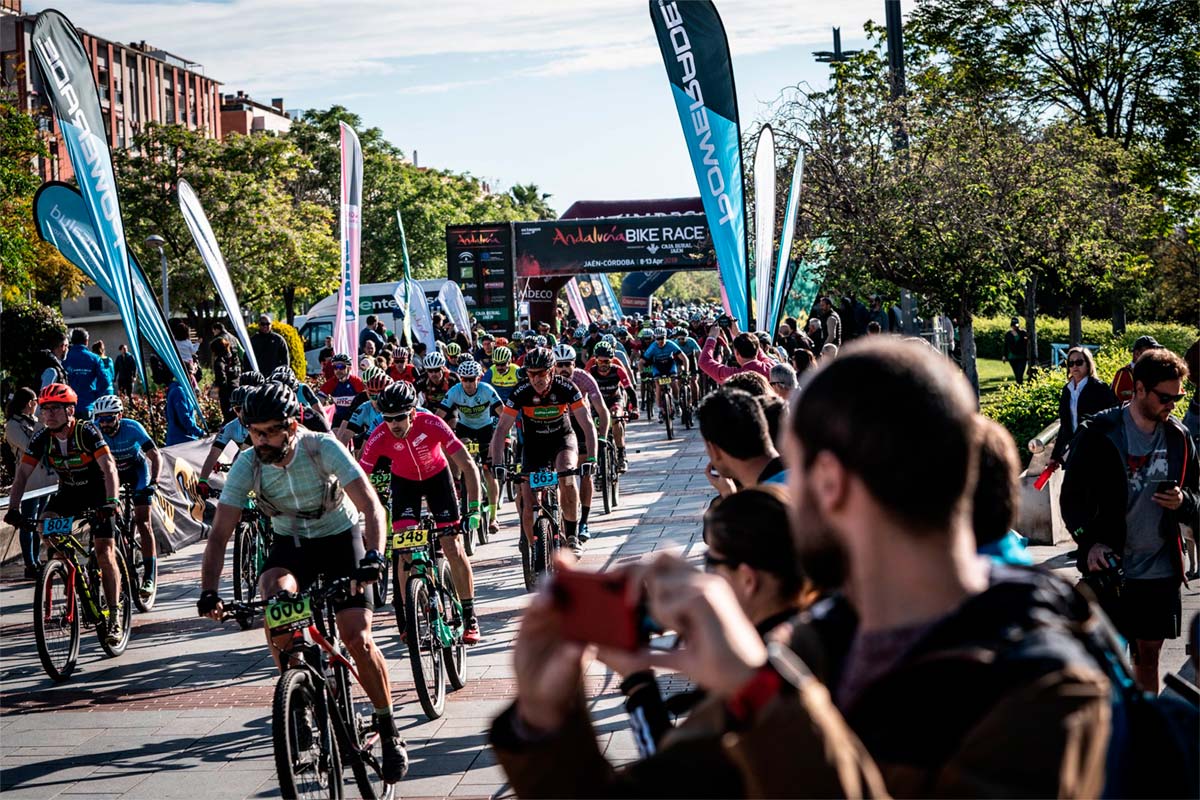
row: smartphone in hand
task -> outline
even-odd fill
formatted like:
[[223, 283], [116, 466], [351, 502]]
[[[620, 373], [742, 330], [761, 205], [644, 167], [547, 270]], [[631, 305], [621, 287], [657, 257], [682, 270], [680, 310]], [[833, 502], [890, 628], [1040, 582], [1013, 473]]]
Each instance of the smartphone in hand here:
[[627, 589], [628, 575], [621, 573], [596, 573], [579, 570], [563, 569], [556, 573], [550, 588], [555, 606], [563, 618], [562, 629], [566, 638], [576, 641], [612, 647], [627, 651], [638, 650], [648, 645], [651, 634], [659, 629], [649, 618], [644, 601], [630, 602]]
[[1175, 480], [1159, 481], [1154, 492], [1159, 493], [1165, 493], [1174, 491], [1179, 486]]

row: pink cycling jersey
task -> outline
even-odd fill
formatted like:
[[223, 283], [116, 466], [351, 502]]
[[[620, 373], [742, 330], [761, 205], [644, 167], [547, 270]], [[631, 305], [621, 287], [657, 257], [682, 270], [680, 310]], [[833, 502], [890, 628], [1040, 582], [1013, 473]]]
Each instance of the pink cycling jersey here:
[[386, 457], [391, 460], [391, 473], [397, 477], [418, 481], [427, 479], [447, 468], [447, 456], [463, 449], [463, 445], [444, 421], [434, 414], [415, 410], [411, 426], [405, 438], [396, 438], [385, 423], [378, 426], [368, 439], [361, 456], [359, 463], [368, 474], [372, 472], [379, 458]]

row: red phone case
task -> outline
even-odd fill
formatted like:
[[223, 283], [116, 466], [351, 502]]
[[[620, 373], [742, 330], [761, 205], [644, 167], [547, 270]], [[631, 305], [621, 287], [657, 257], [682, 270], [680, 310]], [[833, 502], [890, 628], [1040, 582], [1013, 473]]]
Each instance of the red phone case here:
[[633, 651], [645, 644], [645, 638], [640, 631], [638, 609], [627, 601], [625, 576], [576, 570], [562, 570], [556, 574], [552, 588], [555, 604], [562, 617], [562, 632], [565, 637], [575, 641], [598, 644]]

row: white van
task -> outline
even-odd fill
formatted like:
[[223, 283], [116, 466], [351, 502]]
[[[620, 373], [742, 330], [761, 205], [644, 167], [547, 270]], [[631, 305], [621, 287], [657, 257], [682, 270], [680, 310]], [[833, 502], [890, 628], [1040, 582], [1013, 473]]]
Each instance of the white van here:
[[[307, 370], [310, 375], [320, 373], [319, 353], [325, 346], [325, 339], [332, 335], [340, 294], [335, 292], [314, 304], [307, 313], [296, 317], [295, 324], [304, 342]], [[361, 284], [359, 295], [359, 312], [360, 326], [365, 325], [365, 317], [370, 314], [376, 315], [390, 331], [400, 333], [404, 316], [394, 299], [394, 294], [401, 282]], [[437, 296], [447, 279], [417, 280], [424, 292], [432, 313], [441, 309]]]

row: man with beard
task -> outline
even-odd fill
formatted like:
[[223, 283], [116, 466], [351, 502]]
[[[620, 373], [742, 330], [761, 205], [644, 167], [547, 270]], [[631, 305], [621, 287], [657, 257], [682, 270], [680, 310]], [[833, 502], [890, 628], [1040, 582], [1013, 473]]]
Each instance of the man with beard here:
[[[843, 356], [821, 369], [798, 396], [784, 443], [793, 536], [804, 571], [819, 585], [841, 586], [853, 614], [840, 624], [819, 625], [820, 609], [797, 622], [793, 648], [763, 642], [722, 577], [698, 572], [676, 556], [664, 555], [630, 575], [630, 594], [643, 591], [648, 615], [664, 628], [679, 632], [681, 648], [642, 652], [644, 663], [683, 672], [725, 705], [723, 748], [739, 768], [748, 795], [802, 797], [851, 796], [1096, 796], [1102, 791], [1110, 709], [1110, 686], [1073, 631], [1097, 623], [1085, 601], [1052, 576], [988, 562], [975, 554], [970, 512], [978, 455], [973, 393], [953, 364], [924, 346], [874, 337], [848, 346]], [[496, 721], [492, 733], [502, 765], [561, 736], [572, 736], [578, 748], [594, 738], [580, 718], [585, 647], [560, 638], [554, 601], [540, 597], [526, 611], [514, 651], [517, 703]], [[535, 775], [522, 785], [508, 771], [518, 795], [588, 796], [607, 763], [579, 759], [570, 788]], [[938, 453], [938, 474], [895, 468], [916, 452]], [[695, 758], [679, 769], [704, 771], [707, 762]]]
[[[384, 513], [373, 488], [352, 455], [331, 435], [300, 428], [301, 405], [289, 387], [273, 382], [250, 391], [243, 400], [242, 418], [254, 447], [239, 454], [227, 476], [203, 558], [199, 614], [220, 621], [224, 605], [217, 593], [228, 543], [238, 523], [249, 492], [254, 490], [258, 509], [270, 517], [275, 536], [259, 584], [261, 596], [270, 600], [283, 593], [301, 593], [322, 574], [328, 581], [348, 577], [357, 583], [356, 592], [335, 604], [338, 632], [353, 658], [362, 685], [374, 707], [374, 725], [382, 737], [383, 775], [390, 784], [401, 780], [407, 769], [407, 754], [394, 723], [386, 660], [371, 636], [372, 602], [363, 585], [379, 580], [384, 561]], [[273, 637], [267, 627], [268, 643], [279, 667], [278, 653], [289, 644], [291, 633]]]

